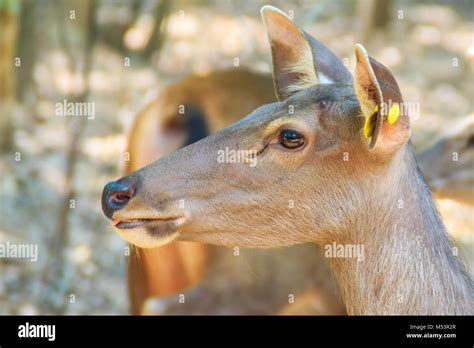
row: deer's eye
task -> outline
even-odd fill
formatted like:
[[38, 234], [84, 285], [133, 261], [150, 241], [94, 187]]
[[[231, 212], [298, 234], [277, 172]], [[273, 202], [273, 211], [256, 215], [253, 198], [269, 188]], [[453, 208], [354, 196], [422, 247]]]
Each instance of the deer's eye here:
[[304, 138], [302, 134], [294, 130], [288, 129], [283, 129], [280, 134], [279, 137], [279, 143], [286, 148], [291, 149], [295, 149], [301, 147], [304, 143]]

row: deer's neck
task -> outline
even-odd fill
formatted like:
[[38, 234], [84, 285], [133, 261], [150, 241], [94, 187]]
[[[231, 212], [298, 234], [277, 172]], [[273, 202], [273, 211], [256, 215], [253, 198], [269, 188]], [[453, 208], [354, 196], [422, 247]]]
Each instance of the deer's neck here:
[[450, 314], [473, 313], [473, 292], [471, 282], [457, 256], [457, 249], [450, 243], [444, 226], [435, 207], [431, 196], [419, 172], [411, 150], [407, 149], [400, 153], [392, 168], [383, 179], [371, 183], [375, 192], [381, 195], [369, 203], [365, 202], [366, 210], [354, 218], [348, 230], [340, 235], [338, 242], [344, 246], [353, 245], [359, 248], [360, 258], [334, 257], [329, 259], [339, 284], [349, 314]]

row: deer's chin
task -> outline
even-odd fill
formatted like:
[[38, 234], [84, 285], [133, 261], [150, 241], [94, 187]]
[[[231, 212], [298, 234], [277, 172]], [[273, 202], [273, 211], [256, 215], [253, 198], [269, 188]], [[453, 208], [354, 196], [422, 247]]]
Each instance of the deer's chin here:
[[178, 228], [184, 219], [176, 219], [172, 220], [134, 220], [117, 222], [113, 222], [115, 229], [120, 236], [128, 242], [142, 248], [152, 248], [161, 246], [170, 243], [179, 236]]
[[138, 247], [143, 248], [153, 248], [165, 245], [175, 240], [178, 236], [180, 232], [174, 231], [166, 231], [161, 229], [158, 231], [150, 231], [149, 227], [139, 227], [131, 229], [116, 229], [118, 233], [123, 239], [132, 244]]

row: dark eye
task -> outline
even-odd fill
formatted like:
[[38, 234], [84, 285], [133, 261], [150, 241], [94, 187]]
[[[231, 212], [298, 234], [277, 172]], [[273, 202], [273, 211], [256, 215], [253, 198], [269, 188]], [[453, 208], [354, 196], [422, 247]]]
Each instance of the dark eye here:
[[279, 143], [286, 148], [291, 149], [295, 149], [301, 147], [304, 143], [304, 138], [302, 134], [294, 130], [289, 129], [285, 129], [281, 131], [279, 138]]

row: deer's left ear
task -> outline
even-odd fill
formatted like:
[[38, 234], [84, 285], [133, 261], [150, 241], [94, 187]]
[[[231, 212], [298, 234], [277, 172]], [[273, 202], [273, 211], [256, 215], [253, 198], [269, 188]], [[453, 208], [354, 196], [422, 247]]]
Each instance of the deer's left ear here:
[[385, 152], [393, 153], [404, 145], [409, 140], [409, 119], [408, 115], [403, 114], [404, 109], [402, 96], [398, 85], [394, 77], [388, 69], [374, 59], [368, 56], [367, 52], [362, 45], [357, 44], [355, 49], [356, 59], [356, 66], [354, 82], [354, 86], [357, 97], [359, 100], [362, 112], [365, 117], [364, 132], [364, 136], [369, 139], [369, 149], [377, 148]]
[[290, 20], [286, 14], [272, 6], [267, 5], [261, 8], [262, 19], [266, 28], [271, 47], [272, 55], [274, 84], [278, 100], [285, 100], [298, 91], [322, 83], [352, 83], [352, 77], [349, 71], [335, 55], [326, 47], [310, 35], [302, 30]]

